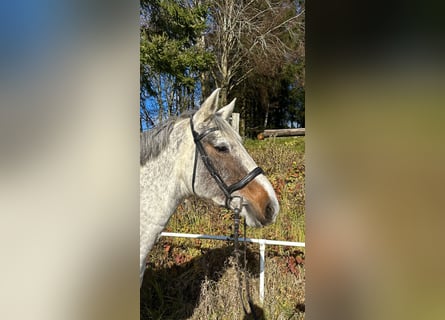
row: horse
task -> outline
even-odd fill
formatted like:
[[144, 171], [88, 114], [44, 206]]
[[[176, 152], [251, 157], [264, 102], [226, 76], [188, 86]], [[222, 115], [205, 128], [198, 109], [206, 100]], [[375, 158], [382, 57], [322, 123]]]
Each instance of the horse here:
[[148, 254], [179, 204], [187, 197], [192, 195], [213, 201], [217, 205], [233, 209], [236, 205], [234, 199], [242, 199], [240, 215], [245, 218], [247, 225], [253, 227], [262, 227], [274, 222], [279, 211], [279, 204], [272, 185], [242, 145], [242, 140], [238, 133], [232, 128], [228, 121], [233, 111], [236, 99], [217, 111], [219, 90], [217, 88], [204, 102], [196, 112], [182, 115], [174, 119], [170, 119], [152, 130], [141, 133], [140, 172], [140, 285], [142, 285], [146, 259]]

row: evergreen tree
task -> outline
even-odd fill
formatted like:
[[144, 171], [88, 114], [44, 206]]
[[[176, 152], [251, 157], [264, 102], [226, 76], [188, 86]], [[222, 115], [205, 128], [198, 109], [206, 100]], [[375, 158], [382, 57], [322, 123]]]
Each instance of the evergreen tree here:
[[148, 127], [172, 115], [178, 114], [187, 109], [193, 108], [196, 99], [200, 98], [197, 83], [202, 72], [208, 69], [210, 64], [213, 60], [212, 54], [208, 52], [202, 47], [196, 45], [206, 26], [206, 20], [207, 10], [206, 6], [187, 1], [167, 0], [142, 0], [140, 9], [141, 25], [140, 63], [141, 89], [141, 117], [143, 121], [141, 127]]

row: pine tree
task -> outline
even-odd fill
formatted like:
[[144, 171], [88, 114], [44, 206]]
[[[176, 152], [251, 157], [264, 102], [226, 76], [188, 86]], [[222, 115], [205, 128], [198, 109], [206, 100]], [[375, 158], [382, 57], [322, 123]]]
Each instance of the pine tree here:
[[206, 27], [207, 8], [203, 5], [196, 5], [192, 2], [172, 0], [142, 0], [140, 13], [141, 23], [140, 63], [141, 89], [141, 116], [144, 120], [143, 126], [148, 127], [172, 115], [178, 114], [187, 109], [193, 108], [196, 100], [200, 98], [198, 84], [201, 73], [209, 69], [210, 64], [213, 60], [213, 55], [196, 44]]

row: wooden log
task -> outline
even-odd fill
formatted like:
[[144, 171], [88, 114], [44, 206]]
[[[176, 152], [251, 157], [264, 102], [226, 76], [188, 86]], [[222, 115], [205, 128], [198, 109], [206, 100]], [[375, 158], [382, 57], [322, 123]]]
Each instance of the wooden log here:
[[264, 130], [261, 134], [263, 138], [270, 137], [275, 137], [294, 136], [304, 136], [305, 134], [305, 128], [293, 128], [291, 129], [272, 129]]

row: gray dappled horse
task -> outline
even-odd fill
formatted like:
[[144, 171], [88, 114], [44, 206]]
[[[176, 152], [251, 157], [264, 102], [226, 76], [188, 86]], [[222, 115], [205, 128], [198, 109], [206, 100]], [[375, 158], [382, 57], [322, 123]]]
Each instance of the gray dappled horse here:
[[227, 121], [233, 110], [235, 101], [217, 111], [219, 89], [217, 89], [206, 100], [195, 114], [172, 119], [152, 130], [141, 134], [140, 175], [140, 282], [142, 283], [146, 258], [148, 254], [176, 208], [185, 197], [195, 194], [199, 197], [211, 200], [215, 203], [233, 209], [234, 205], [233, 199], [240, 195], [243, 200], [241, 216], [245, 217], [247, 225], [255, 227], [265, 226], [275, 221], [280, 207], [272, 186], [261, 170], [243, 147], [241, 138], [233, 129]]

